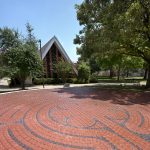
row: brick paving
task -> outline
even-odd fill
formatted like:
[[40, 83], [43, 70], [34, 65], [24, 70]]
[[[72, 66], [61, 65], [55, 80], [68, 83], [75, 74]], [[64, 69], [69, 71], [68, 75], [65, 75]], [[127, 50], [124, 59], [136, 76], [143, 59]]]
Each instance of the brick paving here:
[[105, 90], [89, 87], [82, 88], [76, 87], [74, 88], [69, 88], [63, 89], [24, 91], [0, 95], [0, 150], [19, 150], [23, 149], [28, 150], [73, 150], [77, 149], [81, 150], [99, 150], [103, 149], [122, 150], [142, 150], [140, 149], [150, 150], [150, 92], [132, 92], [112, 90]]

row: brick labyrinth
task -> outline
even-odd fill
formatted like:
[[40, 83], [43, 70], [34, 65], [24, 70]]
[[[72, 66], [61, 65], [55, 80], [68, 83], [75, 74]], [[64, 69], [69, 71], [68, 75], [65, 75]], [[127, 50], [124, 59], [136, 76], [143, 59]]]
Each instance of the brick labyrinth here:
[[[105, 90], [101, 90], [86, 88], [75, 88], [73, 89], [43, 90], [19, 92], [16, 93], [0, 95], [0, 150], [19, 150], [23, 149], [28, 150], [44, 150], [48, 149], [57, 150], [65, 150], [69, 149], [86, 150], [112, 149], [113, 150], [142, 150], [140, 149], [150, 150], [150, 100], [150, 93], [140, 93], [124, 92]], [[142, 99], [146, 100], [143, 103]]]

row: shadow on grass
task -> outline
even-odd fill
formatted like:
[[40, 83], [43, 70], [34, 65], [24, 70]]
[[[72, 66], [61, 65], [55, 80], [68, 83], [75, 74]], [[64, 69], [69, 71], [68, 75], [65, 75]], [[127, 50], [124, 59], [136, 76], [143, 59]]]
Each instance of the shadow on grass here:
[[105, 101], [109, 101], [110, 103], [122, 105], [132, 105], [136, 104], [145, 105], [150, 104], [150, 91], [145, 89], [141, 87], [128, 87], [110, 86], [105, 87], [101, 86], [102, 87], [77, 87], [67, 88], [55, 90], [53, 91], [60, 94], [67, 94], [66, 97], [68, 97], [72, 99], [73, 100], [79, 99], [82, 100], [88, 99], [89, 100]]

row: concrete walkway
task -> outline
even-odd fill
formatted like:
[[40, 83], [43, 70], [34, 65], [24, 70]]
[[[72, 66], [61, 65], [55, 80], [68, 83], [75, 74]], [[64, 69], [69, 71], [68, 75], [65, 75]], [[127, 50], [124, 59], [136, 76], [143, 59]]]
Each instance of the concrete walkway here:
[[[56, 89], [60, 88], [75, 87], [86, 87], [101, 86], [118, 86], [122, 87], [127, 86], [140, 86], [145, 85], [145, 82], [142, 82], [138, 83], [97, 83], [81, 84], [75, 84], [59, 85], [45, 85], [44, 89]], [[0, 80], [0, 93], [11, 92], [15, 91], [19, 91], [20, 89], [20, 87], [10, 88], [8, 86], [9, 79], [7, 78], [3, 78], [5, 79]], [[43, 89], [43, 86], [41, 85], [29, 85], [31, 86], [26, 86], [26, 90], [34, 90]]]
[[[38, 85], [28, 86], [27, 85], [26, 90], [31, 90], [46, 89], [56, 89], [60, 88], [75, 87], [86, 87], [101, 86], [121, 86], [119, 87], [128, 86], [141, 86], [140, 84], [130, 83], [125, 83], [127, 84], [121, 83], [92, 83], [88, 84], [70, 84], [66, 86], [62, 85], [46, 85], [45, 84], [44, 89], [42, 85]], [[20, 87], [10, 88], [6, 85], [0, 85], [0, 93], [10, 92], [17, 91], [21, 90]]]

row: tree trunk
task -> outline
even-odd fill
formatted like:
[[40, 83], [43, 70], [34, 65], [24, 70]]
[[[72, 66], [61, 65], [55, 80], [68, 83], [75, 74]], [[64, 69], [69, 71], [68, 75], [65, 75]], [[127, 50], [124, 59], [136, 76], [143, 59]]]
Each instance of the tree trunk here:
[[146, 84], [146, 88], [150, 88], [150, 65], [149, 63], [148, 74], [148, 78]]
[[117, 79], [119, 82], [120, 78], [120, 65], [117, 72]]
[[148, 68], [146, 68], [145, 71], [144, 76], [144, 80], [146, 80], [148, 76]]
[[113, 69], [111, 67], [110, 69], [110, 77], [111, 79], [114, 75]]
[[25, 79], [21, 79], [21, 89], [24, 90], [25, 90]]
[[126, 77], [129, 77], [129, 70], [127, 68]]

